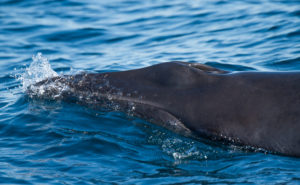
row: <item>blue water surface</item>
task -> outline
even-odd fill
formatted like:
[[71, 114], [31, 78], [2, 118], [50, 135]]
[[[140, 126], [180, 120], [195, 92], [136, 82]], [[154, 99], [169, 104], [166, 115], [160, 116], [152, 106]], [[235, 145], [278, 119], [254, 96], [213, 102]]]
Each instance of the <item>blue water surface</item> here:
[[119, 112], [104, 112], [79, 105], [56, 101], [32, 100], [25, 95], [20, 77], [32, 61], [32, 56], [40, 52], [49, 59], [52, 67], [58, 74], [73, 74], [81, 71], [96, 72], [128, 70], [174, 60], [202, 63], [232, 71], [287, 71], [300, 70], [300, 0], [179, 0], [165, 1], [159, 0], [0, 0], [0, 183], [7, 184], [228, 184], [232, 183], [243, 184], [300, 184], [300, 160], [296, 158], [243, 150], [235, 146], [224, 146], [181, 136], [142, 120]]

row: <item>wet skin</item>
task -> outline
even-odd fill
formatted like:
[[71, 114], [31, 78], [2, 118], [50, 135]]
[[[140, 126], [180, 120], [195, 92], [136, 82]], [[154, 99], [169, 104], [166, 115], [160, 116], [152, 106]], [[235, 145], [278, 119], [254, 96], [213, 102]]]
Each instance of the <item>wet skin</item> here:
[[[178, 62], [169, 62], [135, 70], [94, 74], [81, 74], [73, 76], [57, 77], [45, 80], [34, 85], [39, 92], [42, 86], [43, 93], [38, 92], [40, 98], [71, 100], [84, 104], [100, 107], [109, 107], [135, 115], [179, 133], [188, 136], [197, 135], [219, 140], [225, 140], [286, 155], [300, 157], [300, 72], [241, 72], [231, 73], [201, 64]], [[68, 87], [59, 91], [57, 87]]]

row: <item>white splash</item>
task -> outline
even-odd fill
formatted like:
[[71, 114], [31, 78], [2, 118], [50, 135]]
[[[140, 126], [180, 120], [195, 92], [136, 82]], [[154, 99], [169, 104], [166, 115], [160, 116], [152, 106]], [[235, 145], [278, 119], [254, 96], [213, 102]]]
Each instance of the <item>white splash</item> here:
[[[170, 155], [176, 160], [180, 160], [188, 158], [198, 157], [202, 157], [202, 153], [200, 152], [199, 148], [197, 148], [195, 143], [191, 141], [185, 141], [181, 139], [175, 138], [168, 138], [163, 141], [162, 146], [163, 151]], [[204, 156], [203, 158], [207, 160], [207, 156]]]
[[23, 90], [26, 90], [29, 86], [45, 79], [55, 77], [59, 75], [52, 69], [48, 60], [48, 59], [42, 56], [42, 53], [38, 53], [37, 55], [32, 57], [32, 61], [33, 60], [29, 67], [26, 68], [24, 73], [21, 75], [19, 79], [21, 80]]

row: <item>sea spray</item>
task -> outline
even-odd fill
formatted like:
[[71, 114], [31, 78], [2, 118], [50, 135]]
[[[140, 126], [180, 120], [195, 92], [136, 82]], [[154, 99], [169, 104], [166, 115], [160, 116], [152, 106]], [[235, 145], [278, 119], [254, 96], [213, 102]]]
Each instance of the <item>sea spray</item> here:
[[[69, 89], [69, 87], [64, 83], [62, 83], [61, 79], [57, 73], [52, 69], [48, 59], [42, 56], [42, 53], [38, 53], [37, 55], [32, 57], [32, 63], [28, 66], [30, 67], [25, 68], [24, 72], [20, 75], [19, 79], [21, 82], [23, 91], [27, 93], [30, 97], [37, 97], [42, 98], [44, 97], [48, 99], [57, 99], [61, 98], [61, 93]], [[41, 85], [36, 85], [37, 83], [47, 79], [50, 80], [46, 83]], [[55, 77], [58, 77], [54, 80], [51, 80]]]
[[20, 79], [22, 83], [22, 87], [25, 92], [29, 86], [46, 79], [48, 78], [52, 78], [58, 76], [58, 74], [52, 69], [48, 59], [42, 56], [42, 53], [37, 53], [37, 55], [32, 57], [32, 62], [29, 67], [26, 68], [24, 72], [20, 77]]

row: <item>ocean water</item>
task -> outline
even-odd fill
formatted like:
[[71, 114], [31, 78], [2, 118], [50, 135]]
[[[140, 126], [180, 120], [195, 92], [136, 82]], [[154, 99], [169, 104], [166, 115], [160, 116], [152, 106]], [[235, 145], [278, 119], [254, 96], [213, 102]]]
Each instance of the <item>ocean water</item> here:
[[175, 60], [201, 63], [232, 71], [300, 71], [300, 1], [296, 0], [175, 0], [171, 1], [153, 0], [139, 1], [127, 0], [0, 0], [0, 184], [233, 184], [300, 184], [300, 159], [296, 158], [244, 150], [235, 146], [224, 146], [204, 140], [187, 138], [137, 118], [118, 112], [104, 112], [75, 104], [58, 101], [47, 101], [29, 98], [24, 92], [24, 87], [44, 78], [64, 74], [75, 74], [82, 71], [91, 72], [118, 71], [138, 68]]

